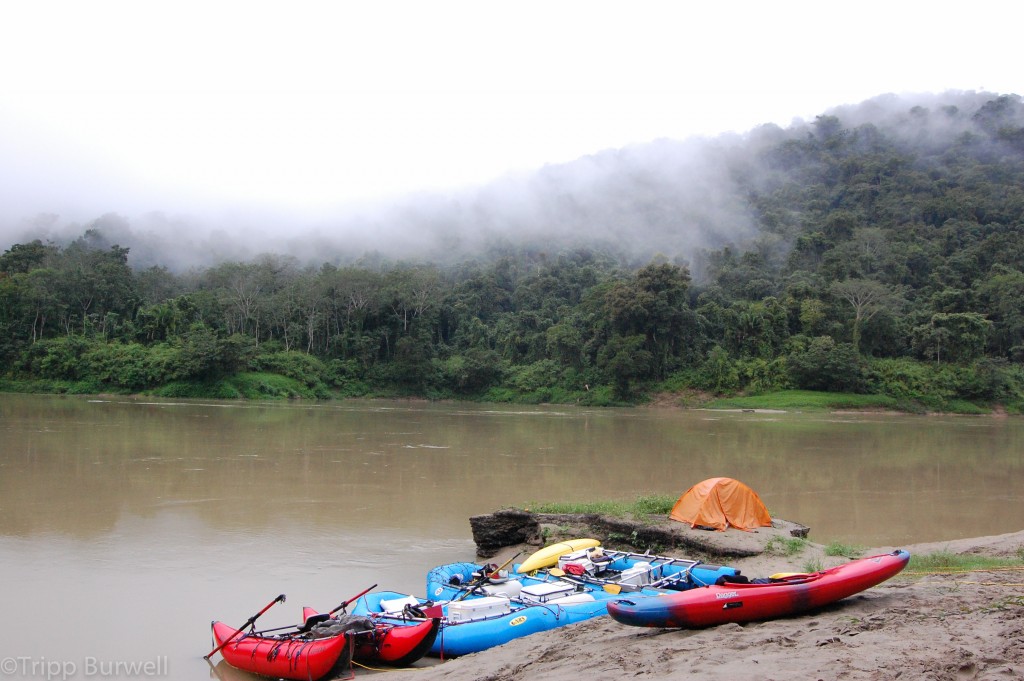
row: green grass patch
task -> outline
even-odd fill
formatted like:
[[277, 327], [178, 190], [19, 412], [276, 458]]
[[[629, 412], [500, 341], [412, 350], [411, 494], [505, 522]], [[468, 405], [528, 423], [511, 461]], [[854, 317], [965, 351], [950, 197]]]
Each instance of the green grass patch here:
[[815, 558], [815, 559], [806, 560], [802, 567], [805, 573], [811, 573], [818, 572], [823, 570], [823, 565], [820, 559]]
[[840, 557], [844, 557], [850, 559], [860, 558], [866, 550], [866, 547], [832, 541], [824, 549], [825, 556]]
[[959, 399], [952, 399], [944, 402], [941, 411], [958, 414], [971, 415], [982, 415], [991, 413], [991, 409], [986, 409], [967, 401]]
[[788, 390], [771, 393], [740, 397], [722, 398], [710, 401], [702, 406], [711, 409], [763, 409], [813, 411], [846, 410], [887, 410], [914, 413], [923, 413], [931, 411], [969, 415], [980, 415], [991, 413], [990, 409], [962, 399], [935, 400], [926, 405], [918, 401], [897, 398], [885, 395], [868, 395], [798, 390]]
[[147, 390], [133, 390], [89, 380], [77, 381], [43, 380], [16, 381], [7, 379], [0, 382], [0, 392], [89, 395], [104, 394], [128, 394], [139, 393], [168, 398], [273, 400], [278, 399], [327, 399], [332, 396], [320, 386], [312, 387], [301, 381], [274, 373], [242, 373], [212, 381], [175, 381]]
[[882, 395], [867, 395], [795, 390], [789, 390], [760, 395], [717, 399], [704, 405], [712, 409], [799, 409], [809, 411], [839, 409], [897, 409], [899, 405], [894, 398]]
[[86, 380], [76, 381], [49, 379], [33, 379], [27, 380], [5, 379], [0, 382], [0, 392], [31, 394], [52, 394], [91, 395], [107, 393], [124, 394], [130, 392], [122, 389], [109, 387], [96, 380]]
[[226, 381], [194, 382], [188, 381], [175, 381], [159, 387], [151, 391], [154, 396], [178, 399], [222, 399], [229, 400], [242, 398], [242, 394], [236, 388]]
[[975, 570], [983, 570], [1012, 567], [1024, 567], [1024, 546], [1017, 550], [1017, 556], [1012, 558], [1004, 558], [966, 554], [957, 554], [947, 551], [943, 551], [921, 555], [913, 555], [906, 570], [908, 574], [919, 573], [942, 572], [965, 572]]
[[625, 502], [612, 501], [587, 502], [533, 502], [526, 505], [526, 510], [537, 513], [568, 514], [597, 514], [615, 516], [625, 516], [629, 505]]
[[227, 379], [226, 383], [236, 390], [240, 396], [246, 399], [255, 399], [259, 400], [300, 398], [307, 399], [316, 399], [317, 395], [311, 388], [304, 383], [295, 379], [277, 374], [258, 372], [249, 372], [236, 374]]
[[526, 505], [526, 510], [538, 513], [569, 514], [596, 514], [617, 517], [657, 515], [668, 515], [677, 498], [670, 495], [663, 495], [655, 494], [642, 496], [632, 501], [623, 501], [605, 500], [593, 502], [534, 502]]
[[803, 551], [807, 544], [807, 540], [799, 537], [787, 538], [775, 536], [769, 539], [765, 545], [764, 552], [769, 555], [789, 557], [797, 554]]
[[633, 512], [637, 514], [658, 515], [669, 515], [679, 496], [660, 494], [655, 494], [639, 497], [633, 504]]
[[488, 389], [475, 399], [465, 395], [460, 395], [459, 399], [493, 403], [524, 404], [534, 405], [541, 404], [574, 404], [584, 406], [629, 406], [631, 403], [614, 399], [611, 388], [598, 386], [589, 391], [575, 391], [554, 387], [546, 387], [528, 391], [524, 391], [509, 387], [492, 387]]

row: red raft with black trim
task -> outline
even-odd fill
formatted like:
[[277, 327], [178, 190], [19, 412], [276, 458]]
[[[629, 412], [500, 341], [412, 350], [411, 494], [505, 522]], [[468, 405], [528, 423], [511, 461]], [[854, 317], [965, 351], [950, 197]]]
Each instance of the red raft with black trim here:
[[219, 650], [225, 661], [235, 668], [265, 676], [306, 681], [315, 681], [327, 675], [339, 664], [343, 665], [353, 659], [361, 662], [399, 667], [411, 665], [427, 653], [435, 640], [440, 624], [439, 619], [429, 619], [404, 625], [375, 623], [366, 618], [318, 619], [316, 609], [303, 608], [305, 622], [316, 621], [316, 625], [277, 635], [263, 635], [258, 632], [239, 633], [235, 628], [220, 622], [212, 622], [213, 637], [218, 646], [238, 635]]
[[910, 555], [907, 551], [899, 550], [890, 553], [854, 560], [839, 566], [813, 573], [789, 574], [760, 583], [756, 580], [748, 583], [724, 583], [656, 596], [633, 596], [608, 601], [608, 614], [618, 622], [633, 626], [675, 628], [701, 628], [727, 623], [739, 623], [777, 618], [800, 613], [832, 603], [870, 588], [898, 574], [908, 563]]

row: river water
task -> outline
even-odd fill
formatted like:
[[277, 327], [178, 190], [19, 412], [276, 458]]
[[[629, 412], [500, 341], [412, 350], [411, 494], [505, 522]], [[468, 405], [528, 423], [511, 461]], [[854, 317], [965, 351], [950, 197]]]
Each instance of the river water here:
[[809, 525], [813, 541], [885, 546], [1012, 532], [1024, 527], [1024, 418], [727, 412], [660, 409], [595, 409], [372, 401], [308, 404], [0, 395], [0, 581], [5, 597], [0, 642], [0, 678], [239, 678], [222, 664], [212, 669], [201, 657], [211, 649], [208, 621], [219, 618], [238, 625], [282, 592], [289, 598], [259, 619], [267, 627], [297, 622], [303, 604], [328, 610], [369, 586], [421, 594], [429, 567], [475, 556], [467, 518], [506, 506], [542, 501], [628, 500], [647, 493], [679, 495], [696, 482], [715, 476], [735, 477], [756, 489], [773, 515]]

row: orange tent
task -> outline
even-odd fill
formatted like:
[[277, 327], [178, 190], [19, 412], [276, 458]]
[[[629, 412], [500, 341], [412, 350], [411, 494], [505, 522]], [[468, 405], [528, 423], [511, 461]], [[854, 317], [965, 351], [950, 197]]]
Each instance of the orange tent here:
[[724, 530], [731, 526], [744, 530], [751, 530], [757, 527], [771, 526], [771, 519], [767, 509], [756, 493], [746, 485], [734, 479], [723, 477], [718, 477], [705, 480], [693, 486], [678, 499], [671, 512], [670, 518], [688, 524], [692, 527], [698, 526]]

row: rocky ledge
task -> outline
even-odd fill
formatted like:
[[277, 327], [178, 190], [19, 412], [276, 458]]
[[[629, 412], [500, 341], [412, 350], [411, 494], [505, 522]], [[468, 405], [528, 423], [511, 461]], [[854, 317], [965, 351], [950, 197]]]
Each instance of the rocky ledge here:
[[633, 518], [612, 517], [596, 514], [563, 514], [535, 513], [525, 510], [511, 508], [469, 518], [478, 555], [483, 558], [490, 558], [506, 547], [520, 545], [541, 546], [571, 538], [590, 537], [598, 539], [608, 548], [655, 553], [682, 553], [706, 561], [759, 556], [771, 548], [773, 542], [795, 538], [807, 538], [809, 527], [773, 517], [771, 526], [748, 531], [731, 528], [725, 531], [695, 529], [661, 515]]

